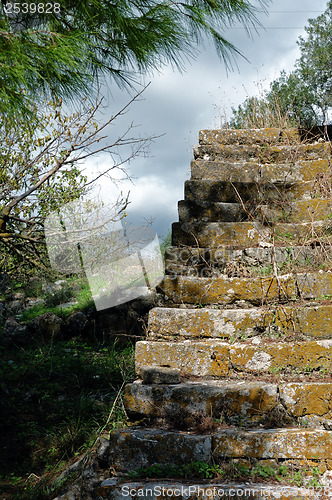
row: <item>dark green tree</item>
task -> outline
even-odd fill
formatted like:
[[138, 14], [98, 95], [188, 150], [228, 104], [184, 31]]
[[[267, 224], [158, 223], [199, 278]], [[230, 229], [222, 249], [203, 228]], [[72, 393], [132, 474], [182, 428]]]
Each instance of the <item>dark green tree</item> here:
[[307, 38], [300, 37], [298, 43], [301, 51], [301, 55], [297, 63], [296, 72], [303, 83], [304, 91], [307, 91], [305, 97], [309, 100], [309, 104], [313, 105], [319, 108], [320, 120], [323, 124], [327, 124], [327, 114], [328, 108], [332, 106], [332, 1], [330, 0], [327, 5], [326, 11], [320, 16], [315, 19], [309, 20], [309, 24], [306, 28]]
[[296, 70], [288, 74], [283, 71], [278, 79], [272, 82], [270, 90], [266, 96], [267, 102], [275, 101], [279, 110], [279, 114], [284, 116], [291, 126], [310, 127], [320, 122], [319, 116], [319, 112], [315, 98], [314, 89], [305, 82], [298, 71]]
[[[30, 100], [39, 96], [72, 98], [91, 91], [101, 75], [110, 75], [121, 85], [133, 84], [141, 73], [156, 69], [170, 63], [182, 69], [186, 58], [195, 56], [204, 39], [208, 38], [214, 42], [217, 51], [227, 66], [231, 66], [233, 56], [240, 53], [223, 35], [224, 28], [239, 21], [248, 29], [259, 25], [256, 15], [258, 9], [248, 0], [185, 0], [179, 1], [133, 0], [61, 0], [49, 2], [43, 0], [11, 2], [1, 0], [2, 14], [0, 21], [0, 112], [7, 112], [28, 109]], [[271, 0], [257, 0], [261, 10]]]
[[237, 110], [233, 109], [233, 115], [231, 121], [232, 126], [238, 128], [249, 126], [258, 126], [287, 125], [298, 126], [307, 128], [316, 125], [326, 125], [329, 121], [328, 112], [332, 105], [332, 25], [331, 21], [332, 13], [332, 2], [328, 1], [326, 12], [315, 19], [309, 19], [306, 29], [307, 37], [299, 37], [298, 43], [301, 53], [300, 57], [296, 62], [294, 70], [288, 74], [283, 71], [278, 79], [272, 82], [270, 89], [259, 98], [249, 97]]

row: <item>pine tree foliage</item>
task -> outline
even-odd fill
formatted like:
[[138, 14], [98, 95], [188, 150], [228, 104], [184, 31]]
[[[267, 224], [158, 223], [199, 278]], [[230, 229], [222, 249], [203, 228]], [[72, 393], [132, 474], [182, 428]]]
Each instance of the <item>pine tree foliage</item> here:
[[223, 35], [223, 30], [238, 21], [249, 30], [258, 26], [257, 11], [265, 8], [271, 0], [258, 0], [255, 7], [250, 0], [186, 0], [180, 1], [130, 0], [62, 0], [51, 2], [42, 0], [14, 2], [1, 1], [2, 15], [0, 19], [0, 111], [8, 113], [12, 110], [29, 109], [29, 99], [33, 96], [72, 98], [90, 91], [100, 76], [108, 74], [120, 85], [132, 85], [141, 73], [157, 69], [168, 63], [182, 69], [187, 58], [193, 58], [206, 38], [214, 41], [217, 52], [228, 68], [232, 65], [233, 56], [240, 53]]

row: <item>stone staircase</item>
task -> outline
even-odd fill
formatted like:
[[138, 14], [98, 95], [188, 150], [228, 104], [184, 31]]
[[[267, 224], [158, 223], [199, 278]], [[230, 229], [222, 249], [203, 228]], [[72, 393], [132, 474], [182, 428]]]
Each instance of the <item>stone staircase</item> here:
[[[124, 402], [128, 414], [135, 425], [112, 432], [110, 442], [110, 466], [115, 476], [148, 467], [150, 482], [141, 479], [121, 481], [112, 479], [100, 489], [100, 499], [111, 492], [114, 499], [129, 496], [197, 498], [214, 497], [291, 499], [332, 498], [332, 484], [329, 480], [329, 472], [332, 468], [332, 360], [331, 183], [330, 144], [320, 141], [303, 144], [296, 130], [263, 129], [202, 131], [191, 166], [191, 179], [185, 183], [185, 200], [179, 202], [179, 221], [172, 226], [172, 247], [166, 252], [166, 275], [161, 286], [166, 305], [150, 310], [147, 339], [136, 343], [136, 369], [139, 379], [125, 388]], [[205, 480], [188, 473], [200, 468], [205, 471]]]

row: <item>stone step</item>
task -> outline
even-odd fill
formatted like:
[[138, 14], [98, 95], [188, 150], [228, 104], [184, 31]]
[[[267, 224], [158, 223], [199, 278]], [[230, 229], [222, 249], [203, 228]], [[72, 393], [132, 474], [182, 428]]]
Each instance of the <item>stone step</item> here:
[[204, 340], [164, 341], [137, 341], [136, 346], [136, 373], [139, 374], [141, 369], [147, 366], [165, 366], [179, 370], [184, 377], [211, 377], [220, 378], [234, 376], [244, 377], [250, 373], [255, 374], [304, 374], [314, 371], [323, 375], [330, 374], [332, 367], [332, 340], [322, 340], [279, 342], [266, 340], [256, 344], [254, 339], [250, 341], [231, 344], [220, 340]]
[[289, 415], [301, 420], [302, 425], [313, 424], [320, 422], [327, 430], [332, 430], [332, 405], [331, 401], [332, 391], [332, 382], [312, 383], [304, 382], [281, 384], [278, 387], [279, 397], [283, 406]]
[[290, 246], [293, 244], [298, 245], [303, 244], [307, 244], [328, 238], [332, 231], [332, 221], [328, 220], [298, 223], [277, 223], [270, 227], [257, 221], [233, 222], [211, 222], [207, 223], [201, 222], [176, 222], [172, 224], [172, 245], [177, 246], [183, 245], [203, 247], [204, 248], [216, 248], [222, 246], [230, 247], [236, 249], [273, 244], [273, 242]]
[[164, 385], [156, 384], [150, 385], [137, 381], [131, 384], [126, 385], [123, 399], [126, 411], [129, 416], [137, 419], [146, 417], [177, 429], [197, 430], [203, 426], [204, 422], [213, 429], [220, 423], [225, 425], [247, 427], [258, 425], [283, 427], [291, 424], [300, 426], [332, 429], [332, 382], [322, 382], [272, 383], [264, 381], [202, 380]]
[[319, 199], [315, 199], [296, 201], [282, 207], [277, 208], [264, 205], [257, 206], [255, 215], [259, 220], [272, 223], [281, 222], [297, 223], [300, 222], [310, 222], [331, 219], [332, 212], [331, 205], [331, 199]]
[[238, 203], [249, 203], [253, 206], [274, 203], [283, 206], [293, 201], [308, 200], [314, 198], [330, 198], [330, 182], [323, 182], [319, 180], [294, 183], [269, 184], [259, 183], [247, 183], [226, 181], [200, 180], [189, 180], [185, 182], [185, 200], [214, 202]]
[[202, 201], [198, 201], [180, 200], [178, 204], [179, 222], [192, 222], [199, 221], [203, 222], [214, 221], [230, 222], [247, 220], [250, 216], [249, 208], [247, 211], [240, 203], [213, 203]]
[[296, 269], [304, 265], [316, 268], [325, 262], [332, 258], [332, 249], [331, 245], [314, 247], [302, 245], [303, 246], [281, 247], [276, 247], [270, 246], [265, 248], [259, 247], [251, 247], [243, 250], [224, 247], [213, 248], [181, 247], [170, 247], [166, 249], [165, 256], [165, 273], [173, 276], [184, 275], [202, 277], [219, 276], [224, 272], [230, 276], [248, 276], [263, 270], [266, 275], [272, 274], [274, 261], [280, 267], [284, 265], [289, 269]]
[[227, 181], [241, 182], [245, 183], [286, 184], [297, 182], [303, 182], [315, 180], [322, 176], [331, 176], [327, 153], [324, 158], [308, 160], [298, 160], [292, 163], [265, 163], [259, 158], [249, 161], [235, 162], [222, 159], [209, 160], [205, 159], [199, 159], [191, 161], [191, 180], [202, 180]]
[[330, 300], [332, 295], [332, 272], [317, 271], [313, 272], [281, 275], [276, 277], [242, 278], [238, 277], [230, 278], [224, 276], [207, 278], [184, 276], [165, 276], [160, 286], [167, 299], [177, 304], [185, 303], [202, 305], [211, 304], [233, 304], [239, 301], [245, 301], [249, 304], [260, 305], [274, 301], [317, 300]]
[[331, 154], [329, 142], [318, 143], [307, 144], [285, 145], [269, 145], [263, 148], [259, 144], [253, 145], [238, 145], [208, 144], [199, 145], [194, 148], [194, 159], [202, 159], [210, 161], [223, 159], [235, 162], [240, 161], [245, 161], [258, 160], [262, 163], [294, 163], [301, 160], [307, 161], [321, 159], [328, 159]]
[[295, 428], [287, 429], [269, 429], [249, 430], [227, 429], [216, 434], [212, 438], [212, 453], [216, 460], [227, 457], [234, 458], [243, 458], [249, 455], [251, 458], [270, 459], [286, 459], [290, 458], [305, 459], [319, 459], [323, 460], [332, 458], [332, 431], [322, 430], [311, 430]]
[[[213, 248], [198, 248], [197, 246], [193, 247], [172, 246], [165, 249], [165, 261], [166, 273], [169, 269], [174, 275], [173, 269], [185, 267], [193, 267], [199, 269], [205, 266], [209, 268], [215, 267], [222, 268], [229, 262], [231, 261], [244, 259], [246, 250], [236, 250], [225, 247]], [[257, 253], [257, 259], [262, 255], [261, 263], [262, 259], [267, 263], [271, 263], [271, 248], [258, 248], [254, 247], [254, 252]]]
[[148, 428], [131, 428], [112, 431], [110, 439], [110, 467], [116, 471], [128, 471], [150, 466], [171, 464], [180, 466], [195, 462], [203, 462], [210, 463], [214, 460], [222, 460], [234, 458], [281, 459], [328, 460], [332, 459], [332, 431], [322, 430], [312, 430], [295, 428], [281, 429], [265, 429], [251, 430], [225, 429], [212, 434], [194, 434], [186, 432], [177, 432]]
[[211, 462], [212, 444], [212, 438], [208, 435], [195, 434], [167, 431], [162, 429], [129, 427], [111, 432], [110, 439], [110, 449], [109, 458], [112, 469], [116, 471], [128, 471], [158, 464], [165, 465], [165, 464], [184, 465], [194, 461]]
[[241, 482], [237, 481], [217, 482], [211, 479], [207, 483], [200, 480], [190, 481], [178, 481], [167, 479], [161, 479], [153, 481], [145, 481], [117, 482], [113, 479], [103, 481], [99, 488], [98, 493], [98, 499], [102, 500], [111, 498], [114, 500], [119, 500], [131, 498], [142, 498], [152, 500], [159, 500], [162, 498], [178, 498], [181, 500], [195, 500], [200, 499], [221, 500], [228, 498], [239, 500], [246, 498], [253, 500], [328, 500], [332, 498], [332, 493], [329, 486], [323, 487], [317, 489], [302, 487], [280, 485], [275, 483], [268, 483], [265, 481], [261, 483], [253, 482]]
[[286, 204], [282, 207], [276, 208], [272, 206], [264, 205], [258, 205], [254, 207], [251, 205], [246, 206], [239, 203], [226, 203], [218, 202], [214, 203], [202, 201], [182, 200], [178, 202], [179, 221], [182, 223], [187, 222], [232, 222], [255, 221], [266, 223], [284, 222], [289, 223], [309, 222], [323, 220], [331, 218], [331, 200], [325, 199], [311, 199]]
[[[254, 425], [266, 421], [271, 412], [276, 412], [279, 404], [278, 385], [262, 382], [241, 382], [215, 381], [189, 382], [172, 385], [149, 385], [137, 381], [131, 384], [126, 385], [123, 399], [126, 411], [130, 417], [135, 418], [149, 417], [154, 420], [161, 419], [164, 425], [170, 425], [176, 429], [197, 430], [203, 423], [204, 419], [210, 417], [209, 426], [216, 427], [215, 420], [231, 425]], [[332, 387], [328, 389], [332, 395]]]
[[298, 339], [302, 337], [321, 338], [332, 338], [332, 304], [325, 305], [303, 306], [274, 306], [261, 308], [239, 309], [222, 309], [200, 308], [191, 309], [158, 307], [151, 310], [149, 314], [148, 327], [148, 340], [175, 340], [217, 338], [230, 339], [231, 341], [256, 336], [291, 336]]
[[240, 145], [245, 144], [249, 145], [256, 144], [263, 146], [282, 143], [286, 144], [299, 143], [300, 139], [298, 129], [294, 128], [285, 130], [278, 128], [266, 128], [262, 129], [228, 129], [206, 130], [201, 130], [199, 133], [199, 144], [233, 144]]

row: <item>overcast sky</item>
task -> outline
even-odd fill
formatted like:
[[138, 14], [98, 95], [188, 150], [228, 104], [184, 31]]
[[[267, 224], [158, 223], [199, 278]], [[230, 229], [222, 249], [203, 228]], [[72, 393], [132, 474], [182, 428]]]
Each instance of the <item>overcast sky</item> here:
[[[178, 220], [177, 209], [177, 202], [183, 198], [184, 181], [190, 177], [190, 162], [192, 158], [192, 148], [198, 141], [198, 130], [220, 127], [220, 116], [230, 117], [231, 109], [244, 101], [247, 96], [257, 94], [263, 88], [268, 88], [270, 82], [279, 76], [281, 70], [291, 71], [300, 53], [296, 42], [300, 35], [305, 35], [304, 27], [308, 19], [316, 17], [326, 9], [327, 0], [273, 0], [268, 8], [268, 15], [262, 14], [258, 16], [265, 29], [260, 29], [250, 38], [240, 26], [225, 31], [225, 36], [245, 55], [249, 62], [239, 57], [237, 59], [238, 68], [227, 74], [223, 64], [216, 54], [213, 46], [202, 47], [201, 52], [196, 61], [186, 65], [186, 71], [182, 74], [167, 67], [159, 73], [147, 78], [146, 82], [151, 82], [141, 101], [134, 103], [129, 111], [119, 124], [119, 131], [132, 121], [139, 126], [135, 131], [143, 137], [166, 134], [152, 142], [150, 156], [146, 158], [137, 158], [129, 165], [129, 172], [134, 177], [134, 183], [124, 182], [120, 186], [124, 193], [130, 190], [129, 219], [136, 224], [141, 224], [146, 219], [154, 219], [153, 226], [161, 238], [170, 230], [171, 223]], [[108, 101], [109, 113], [114, 113], [129, 97], [127, 91], [120, 91], [110, 83]], [[103, 199], [113, 201], [115, 194], [111, 184], [103, 180], [101, 192]], [[101, 156], [93, 159], [93, 164], [102, 168], [110, 162], [109, 157]]]

